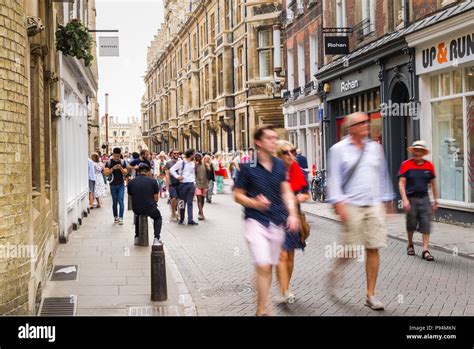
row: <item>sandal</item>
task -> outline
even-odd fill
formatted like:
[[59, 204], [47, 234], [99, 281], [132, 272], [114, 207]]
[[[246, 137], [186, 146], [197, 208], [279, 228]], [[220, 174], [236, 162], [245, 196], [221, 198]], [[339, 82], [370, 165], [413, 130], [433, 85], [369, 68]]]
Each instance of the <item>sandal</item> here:
[[407, 255], [415, 255], [415, 253], [414, 246], [412, 245], [408, 245], [407, 250]]
[[430, 253], [428, 250], [424, 250], [426, 251], [423, 251], [422, 255], [422, 259], [424, 259], [428, 261], [433, 261], [434, 259], [434, 258]]

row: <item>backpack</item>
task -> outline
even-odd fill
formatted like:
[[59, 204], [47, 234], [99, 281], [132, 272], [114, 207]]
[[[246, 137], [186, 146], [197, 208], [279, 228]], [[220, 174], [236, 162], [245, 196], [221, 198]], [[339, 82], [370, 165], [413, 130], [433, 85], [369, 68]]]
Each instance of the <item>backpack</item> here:
[[[109, 183], [111, 183], [114, 179], [113, 170], [112, 173], [106, 178]], [[108, 168], [112, 168], [112, 159], [109, 159], [106, 164], [107, 169]], [[123, 168], [127, 168], [127, 164], [126, 163], [122, 158], [120, 162]]]

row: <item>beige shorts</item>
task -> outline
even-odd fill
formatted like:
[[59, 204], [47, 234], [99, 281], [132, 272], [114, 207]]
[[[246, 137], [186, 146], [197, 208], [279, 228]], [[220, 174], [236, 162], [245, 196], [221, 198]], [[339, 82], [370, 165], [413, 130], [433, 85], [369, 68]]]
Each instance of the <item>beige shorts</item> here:
[[367, 249], [379, 249], [387, 246], [387, 231], [385, 223], [385, 209], [383, 204], [372, 206], [361, 206], [346, 205], [346, 209], [347, 219], [343, 226], [342, 243], [347, 246], [363, 246]]

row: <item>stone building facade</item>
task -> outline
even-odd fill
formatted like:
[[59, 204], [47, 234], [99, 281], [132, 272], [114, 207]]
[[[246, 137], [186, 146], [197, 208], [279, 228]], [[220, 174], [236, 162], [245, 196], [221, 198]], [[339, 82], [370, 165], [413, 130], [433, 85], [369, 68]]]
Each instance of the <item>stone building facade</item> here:
[[[42, 288], [51, 270], [54, 253], [59, 240], [59, 210], [58, 171], [61, 161], [58, 157], [58, 106], [61, 99], [59, 54], [55, 46], [55, 32], [61, 20], [62, 4], [48, 0], [0, 0], [0, 225], [0, 314], [36, 314], [42, 297]], [[87, 147], [87, 124], [84, 146]]]
[[281, 48], [280, 21], [281, 1], [265, 1], [215, 0], [207, 1], [192, 0], [188, 1], [165, 1], [165, 19], [148, 49], [148, 68], [145, 79], [147, 89], [142, 102], [143, 135], [151, 151], [168, 150], [175, 147], [182, 149], [192, 147], [197, 149], [214, 151], [223, 150], [244, 149], [252, 146], [252, 133], [257, 126], [264, 123], [274, 125], [282, 137], [286, 139], [281, 104]]
[[[109, 153], [116, 147], [120, 148], [124, 152], [139, 152], [143, 149], [148, 149], [142, 137], [142, 126], [140, 120], [136, 117], [127, 118], [127, 122], [120, 122], [118, 117], [109, 116], [108, 128], [109, 127], [108, 133]], [[101, 138], [105, 145], [106, 133], [106, 128], [105, 117], [101, 117]]]

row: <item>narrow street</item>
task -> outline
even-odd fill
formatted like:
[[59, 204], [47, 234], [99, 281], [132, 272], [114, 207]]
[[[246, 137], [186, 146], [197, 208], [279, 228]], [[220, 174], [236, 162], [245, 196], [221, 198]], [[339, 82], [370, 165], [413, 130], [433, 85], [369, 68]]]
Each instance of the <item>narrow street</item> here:
[[[79, 230], [72, 233], [69, 244], [60, 245], [54, 261], [55, 265], [78, 264], [78, 281], [50, 281], [45, 290], [46, 296], [58, 296], [77, 295], [77, 315], [128, 315], [134, 309], [156, 307], [169, 315], [235, 315], [250, 316], [255, 314], [254, 272], [242, 231], [242, 215], [240, 206], [234, 203], [231, 194], [214, 195], [212, 204], [205, 205], [206, 220], [195, 227], [182, 226], [169, 222], [169, 209], [163, 200], [159, 203], [164, 219], [162, 238], [166, 248], [168, 302], [150, 302], [150, 247], [133, 246], [133, 228], [131, 211], [126, 211], [124, 226], [113, 225], [109, 197], [101, 209], [94, 209]], [[436, 261], [430, 264], [418, 257], [407, 256], [404, 242], [389, 239], [389, 246], [381, 252], [381, 268], [378, 284], [378, 295], [386, 305], [385, 312], [374, 312], [363, 305], [365, 286], [364, 264], [355, 260], [348, 265], [336, 291], [337, 298], [328, 297], [325, 290], [325, 275], [333, 260], [325, 257], [325, 247], [336, 241], [339, 229], [338, 223], [327, 219], [310, 216], [312, 231], [305, 253], [297, 251], [292, 286], [298, 301], [291, 305], [280, 305], [275, 279], [272, 288], [272, 300], [275, 315], [310, 316], [326, 315], [377, 316], [474, 315], [474, 260], [441, 251], [433, 251]], [[152, 232], [151, 220], [148, 232]]]

